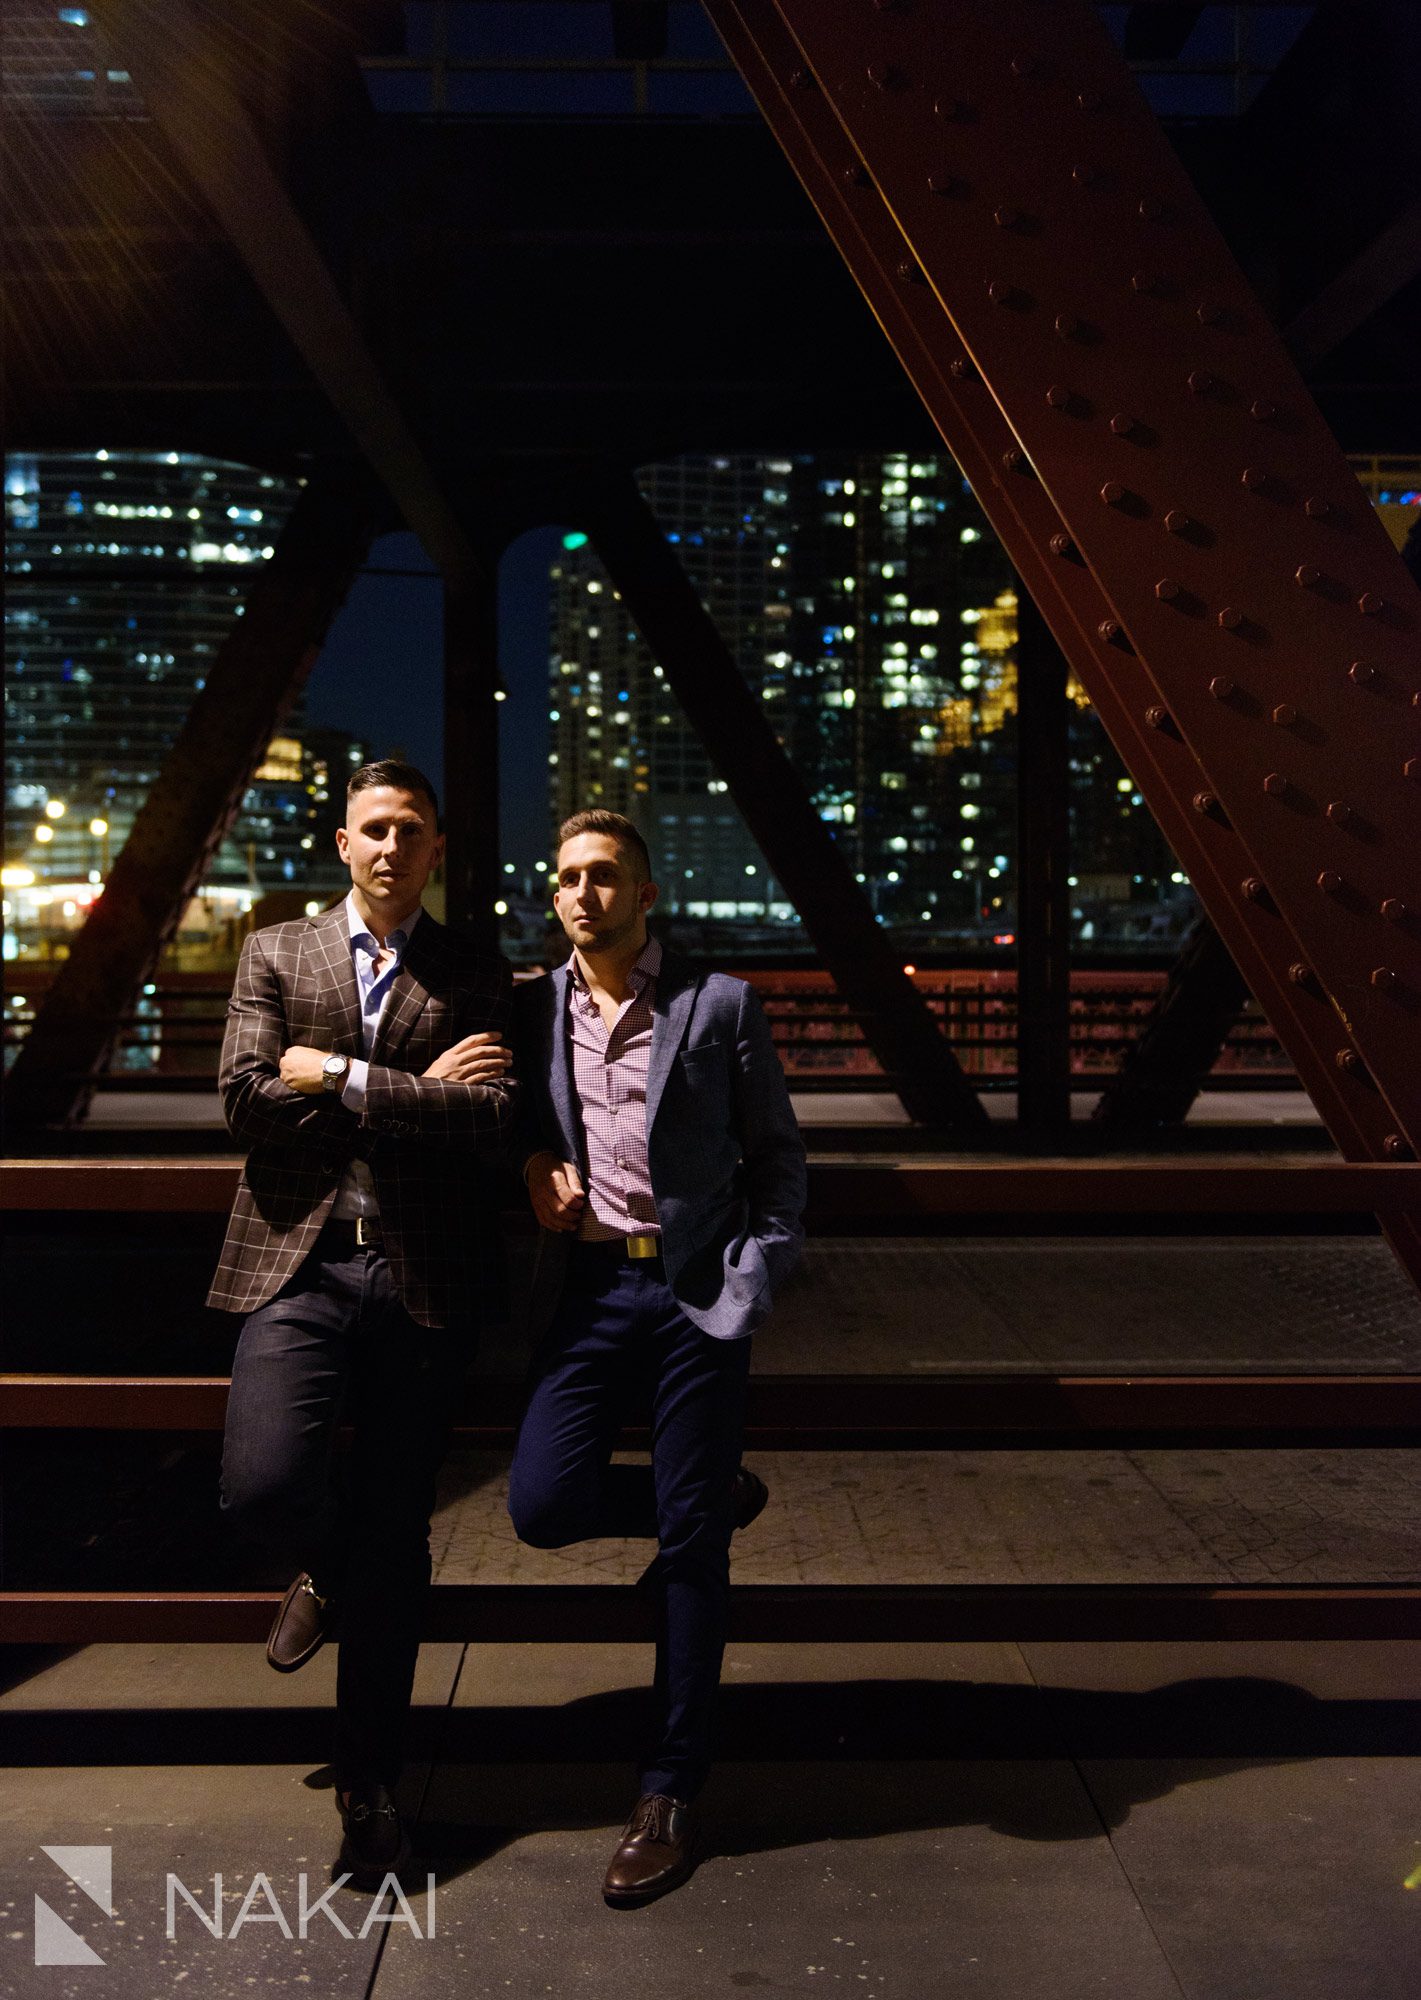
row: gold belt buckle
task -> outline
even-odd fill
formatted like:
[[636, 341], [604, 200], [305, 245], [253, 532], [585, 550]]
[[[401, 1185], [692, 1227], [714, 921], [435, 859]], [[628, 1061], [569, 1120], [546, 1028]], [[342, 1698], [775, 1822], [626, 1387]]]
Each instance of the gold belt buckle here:
[[355, 1230], [357, 1246], [368, 1248], [373, 1240], [366, 1234], [367, 1218], [362, 1215], [355, 1218]]
[[626, 1254], [630, 1259], [639, 1260], [652, 1258], [658, 1255], [660, 1250], [660, 1238], [656, 1235], [647, 1233], [631, 1234], [625, 1239]]

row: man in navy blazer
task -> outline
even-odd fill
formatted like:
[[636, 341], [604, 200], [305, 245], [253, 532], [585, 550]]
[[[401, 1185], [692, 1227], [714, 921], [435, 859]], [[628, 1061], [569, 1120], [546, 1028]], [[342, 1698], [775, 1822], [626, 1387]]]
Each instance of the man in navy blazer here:
[[[698, 971], [648, 936], [646, 918], [658, 895], [643, 837], [623, 815], [592, 809], [561, 827], [554, 906], [574, 948], [566, 965], [515, 992], [513, 1041], [524, 1092], [515, 1148], [541, 1228], [532, 1292], [535, 1376], [511, 1471], [509, 1509], [520, 1540], [546, 1548], [603, 1536], [656, 1536], [659, 1553], [648, 1574], [659, 1604], [654, 1734], [641, 1768], [640, 1798], [604, 1880], [603, 1895], [614, 1907], [644, 1903], [687, 1878], [693, 1861], [693, 1802], [709, 1770], [711, 1717], [724, 1647], [731, 1533], [755, 1517], [767, 1500], [764, 1484], [740, 1465], [750, 1340], [800, 1253], [806, 1185], [804, 1150], [763, 1009], [745, 981]], [[632, 1396], [650, 1391], [653, 1445], [651, 1466], [611, 1466], [609, 1458]]]

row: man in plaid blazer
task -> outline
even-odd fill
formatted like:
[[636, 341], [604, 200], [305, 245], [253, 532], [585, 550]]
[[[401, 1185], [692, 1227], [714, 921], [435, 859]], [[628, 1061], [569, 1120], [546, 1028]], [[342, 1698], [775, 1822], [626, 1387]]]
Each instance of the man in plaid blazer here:
[[[223, 1453], [223, 1511], [251, 1536], [301, 1563], [268, 1638], [268, 1661], [282, 1672], [304, 1665], [340, 1618], [335, 1779], [346, 1834], [340, 1858], [359, 1886], [374, 1888], [409, 1857], [394, 1799], [430, 1569], [428, 1538], [437, 1469], [481, 1321], [498, 1295], [500, 1245], [488, 1159], [502, 1150], [516, 1098], [504, 1039], [511, 988], [510, 968], [423, 912], [419, 899], [443, 849], [433, 789], [415, 768], [390, 760], [354, 772], [338, 847], [353, 876], [350, 896], [322, 916], [261, 929], [246, 939], [234, 985], [219, 1077], [228, 1127], [250, 1147], [208, 1303], [246, 1315], [234, 1360]], [[341, 1492], [333, 1478], [335, 1431], [343, 1411], [355, 1426]]]

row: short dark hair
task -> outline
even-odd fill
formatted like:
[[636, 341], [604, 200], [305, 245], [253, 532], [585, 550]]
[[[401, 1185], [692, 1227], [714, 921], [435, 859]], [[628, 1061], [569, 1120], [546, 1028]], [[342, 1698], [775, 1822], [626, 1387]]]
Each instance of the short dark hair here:
[[432, 807], [437, 825], [439, 818], [439, 804], [433, 784], [419, 769], [399, 759], [388, 758], [363, 764], [352, 773], [347, 784], [347, 802], [362, 792], [376, 788], [387, 787], [425, 796]]
[[632, 856], [636, 879], [649, 882], [652, 878], [650, 854], [645, 839], [632, 820], [622, 814], [608, 809], [590, 808], [576, 813], [564, 820], [559, 827], [557, 845], [558, 849], [570, 839], [585, 833], [602, 834], [620, 843]]

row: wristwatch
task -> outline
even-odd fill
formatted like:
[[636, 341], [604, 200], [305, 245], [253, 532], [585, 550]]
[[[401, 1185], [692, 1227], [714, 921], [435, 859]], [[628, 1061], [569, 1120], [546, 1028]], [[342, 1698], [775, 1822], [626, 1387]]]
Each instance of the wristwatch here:
[[342, 1054], [331, 1054], [322, 1063], [322, 1091], [327, 1092], [339, 1092], [350, 1066], [350, 1058]]

